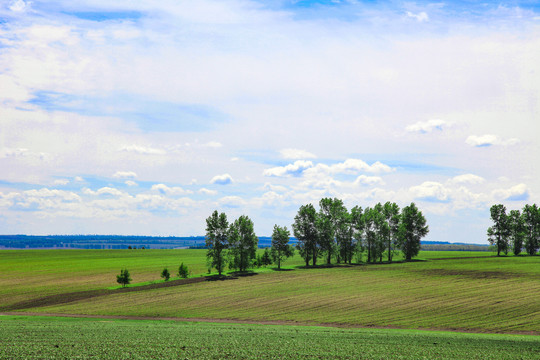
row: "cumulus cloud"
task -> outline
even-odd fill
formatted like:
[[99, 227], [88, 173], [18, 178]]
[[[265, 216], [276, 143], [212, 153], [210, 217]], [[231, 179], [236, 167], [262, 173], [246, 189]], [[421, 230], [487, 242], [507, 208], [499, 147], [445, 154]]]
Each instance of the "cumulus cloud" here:
[[173, 196], [183, 195], [187, 194], [191, 194], [192, 192], [188, 190], [186, 190], [180, 187], [168, 187], [167, 185], [163, 184], [154, 184], [156, 185], [152, 185], [151, 190], [160, 192], [161, 194], [165, 194]]
[[22, 0], [16, 0], [12, 1], [10, 6], [9, 7], [10, 10], [16, 12], [20, 12], [24, 11], [30, 6], [30, 2], [26, 2]]
[[515, 201], [524, 201], [528, 200], [530, 196], [528, 188], [526, 184], [522, 183], [507, 189], [498, 189], [493, 191], [493, 195], [500, 200]]
[[218, 191], [214, 190], [211, 190], [206, 188], [202, 188], [197, 191], [201, 194], [208, 195], [217, 195]]
[[121, 196], [125, 193], [115, 188], [107, 187], [103, 187], [95, 191], [87, 188], [83, 189], [83, 193], [87, 195], [106, 195], [117, 196]]
[[406, 14], [407, 16], [416, 20], [419, 22], [424, 22], [429, 20], [429, 17], [427, 13], [425, 12], [420, 12], [416, 14], [409, 11], [407, 11]]
[[485, 180], [485, 179], [479, 176], [472, 174], [464, 174], [462, 175], [456, 176], [449, 180], [450, 183], [459, 184], [480, 184], [486, 181]]
[[292, 148], [288, 148], [280, 150], [281, 157], [287, 159], [297, 160], [306, 159], [311, 159], [316, 158], [316, 155], [305, 150], [298, 149]]
[[435, 130], [443, 131], [443, 128], [451, 126], [451, 124], [446, 121], [438, 119], [433, 119], [426, 121], [420, 121], [416, 123], [407, 126], [405, 131], [409, 132], [422, 133], [422, 134], [429, 133]]
[[293, 164], [289, 164], [285, 166], [275, 167], [264, 170], [263, 175], [266, 176], [273, 176], [277, 177], [290, 176], [300, 176], [305, 170], [314, 167], [313, 162], [309, 161], [301, 160], [297, 160]]
[[124, 182], [126, 185], [131, 186], [137, 186], [137, 183], [131, 180], [128, 180]]
[[466, 144], [477, 147], [486, 147], [496, 145], [509, 146], [514, 145], [520, 142], [520, 140], [516, 138], [504, 139], [496, 135], [488, 134], [482, 136], [470, 135], [466, 140]]
[[227, 196], [220, 198], [218, 201], [220, 205], [227, 207], [231, 207], [231, 208], [243, 206], [247, 204], [245, 200], [238, 196]]
[[125, 145], [120, 148], [120, 151], [130, 152], [134, 152], [139, 154], [152, 155], [164, 155], [167, 153], [165, 150], [156, 148], [142, 146], [136, 145]]
[[271, 168], [264, 170], [263, 174], [266, 176], [274, 176], [278, 177], [289, 176], [298, 176], [305, 175], [311, 177], [321, 176], [323, 174], [355, 174], [359, 172], [381, 173], [395, 170], [389, 166], [378, 161], [370, 165], [359, 159], [348, 159], [343, 162], [330, 165], [319, 163], [314, 166], [313, 161], [299, 160], [285, 166]]
[[56, 185], [65, 186], [65, 185], [69, 184], [69, 180], [65, 179], [58, 179], [54, 181], [54, 185]]
[[448, 202], [450, 199], [450, 190], [448, 189], [442, 184], [438, 182], [427, 181], [419, 185], [410, 187], [410, 191], [413, 195], [415, 199], [431, 202]]
[[111, 176], [114, 178], [120, 178], [118, 179], [125, 178], [136, 178], [137, 176], [137, 174], [135, 172], [131, 171], [118, 171]]
[[354, 182], [354, 185], [375, 185], [377, 184], [384, 185], [384, 182], [381, 177], [373, 176], [359, 175]]
[[211, 184], [226, 185], [231, 184], [233, 181], [233, 179], [230, 174], [226, 173], [227, 174], [218, 175], [214, 176], [210, 181]]
[[219, 148], [223, 146], [222, 144], [216, 141], [211, 141], [202, 145], [203, 147], [214, 148]]

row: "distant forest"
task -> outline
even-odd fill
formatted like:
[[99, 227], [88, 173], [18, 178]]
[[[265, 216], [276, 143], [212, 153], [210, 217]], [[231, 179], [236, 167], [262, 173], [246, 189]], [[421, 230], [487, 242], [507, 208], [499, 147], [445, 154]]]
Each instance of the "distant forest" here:
[[[28, 249], [53, 248], [76, 249], [126, 249], [130, 248], [145, 249], [199, 248], [205, 248], [205, 236], [177, 237], [133, 236], [111, 235], [48, 235], [44, 236], [24, 235], [0, 235], [0, 249]], [[427, 241], [421, 241], [421, 249], [429, 251], [493, 251], [488, 245]], [[271, 246], [271, 237], [259, 237], [258, 247], [263, 248]], [[296, 238], [292, 237], [290, 241], [293, 245], [297, 242]]]

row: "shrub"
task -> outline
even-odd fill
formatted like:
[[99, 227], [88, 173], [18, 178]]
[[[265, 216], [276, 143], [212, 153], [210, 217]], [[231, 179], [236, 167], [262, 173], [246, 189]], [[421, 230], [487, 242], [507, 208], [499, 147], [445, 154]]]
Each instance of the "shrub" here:
[[187, 265], [184, 265], [183, 261], [179, 267], [178, 274], [178, 276], [181, 278], [188, 278], [190, 273], [188, 268]]
[[117, 282], [123, 286], [121, 287], [125, 287], [128, 283], [129, 285], [131, 281], [132, 280], [130, 276], [129, 271], [126, 269], [122, 269], [119, 275], [117, 275]]
[[170, 273], [167, 268], [166, 269], [165, 267], [161, 273], [161, 277], [166, 281], [168, 281], [170, 277]]

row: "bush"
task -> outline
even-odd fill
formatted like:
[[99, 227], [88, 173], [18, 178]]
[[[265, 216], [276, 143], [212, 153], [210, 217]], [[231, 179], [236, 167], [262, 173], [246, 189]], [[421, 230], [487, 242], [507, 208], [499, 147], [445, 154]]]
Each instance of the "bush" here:
[[170, 273], [167, 268], [166, 269], [165, 267], [161, 273], [161, 277], [166, 281], [168, 281], [170, 277]]
[[125, 287], [128, 283], [129, 285], [131, 281], [132, 280], [130, 276], [129, 271], [126, 269], [122, 269], [119, 276], [118, 274], [117, 277], [117, 282], [123, 286], [121, 287]]
[[181, 263], [181, 264], [178, 271], [178, 276], [181, 278], [188, 278], [190, 273], [186, 264], [185, 266], [184, 263]]

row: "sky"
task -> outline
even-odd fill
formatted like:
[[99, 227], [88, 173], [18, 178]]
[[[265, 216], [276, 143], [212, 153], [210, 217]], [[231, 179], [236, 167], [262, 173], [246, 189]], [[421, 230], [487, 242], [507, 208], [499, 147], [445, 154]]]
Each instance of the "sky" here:
[[290, 227], [300, 206], [326, 197], [341, 198], [349, 209], [357, 205], [366, 207], [392, 200], [402, 207], [414, 202], [425, 215], [431, 232], [424, 240], [487, 244], [486, 229], [490, 226], [489, 207], [500, 202], [509, 209], [520, 209], [526, 204], [540, 203], [540, 6], [537, 1], [484, 1], [408, 2], [404, 1], [200, 0], [127, 1], [0, 0], [0, 234], [101, 234], [175, 236], [205, 235], [205, 219], [215, 210], [226, 213], [230, 221], [245, 213], [253, 220], [257, 236], [270, 236], [275, 224]]

